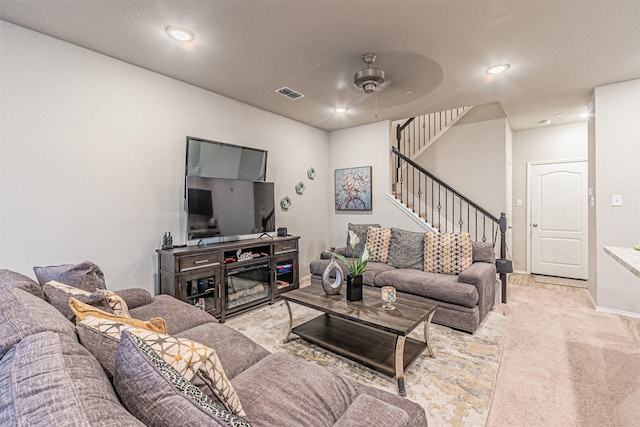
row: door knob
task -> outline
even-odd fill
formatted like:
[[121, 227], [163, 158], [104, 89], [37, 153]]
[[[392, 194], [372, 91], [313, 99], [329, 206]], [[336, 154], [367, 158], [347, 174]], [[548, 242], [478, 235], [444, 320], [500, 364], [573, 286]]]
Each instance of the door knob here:
[[539, 225], [536, 223], [531, 224], [534, 226], [532, 227], [536, 227]]

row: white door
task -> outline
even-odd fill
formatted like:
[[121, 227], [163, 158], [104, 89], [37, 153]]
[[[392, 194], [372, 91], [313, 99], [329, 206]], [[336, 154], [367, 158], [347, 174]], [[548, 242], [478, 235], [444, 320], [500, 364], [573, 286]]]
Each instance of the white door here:
[[531, 273], [579, 279], [588, 279], [587, 206], [588, 193], [587, 161], [574, 161], [576, 162], [536, 164], [529, 164], [530, 210]]

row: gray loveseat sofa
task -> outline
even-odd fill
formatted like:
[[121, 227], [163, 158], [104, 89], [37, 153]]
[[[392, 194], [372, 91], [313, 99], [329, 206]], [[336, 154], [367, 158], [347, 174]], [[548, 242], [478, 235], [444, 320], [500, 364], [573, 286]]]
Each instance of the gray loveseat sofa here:
[[[190, 392], [192, 385], [180, 383], [160, 372], [161, 368], [137, 351], [128, 332], [123, 333], [119, 342], [99, 345], [89, 336], [79, 334], [78, 327], [47, 301], [42, 286], [26, 276], [9, 270], [0, 270], [0, 425], [5, 426], [169, 426], [221, 426], [226, 425], [281, 426], [427, 426], [425, 409], [408, 399], [361, 384], [287, 353], [271, 353], [242, 334], [222, 324], [204, 312], [167, 295], [152, 296], [144, 290], [116, 291], [126, 301], [132, 318], [147, 320], [161, 316], [166, 322], [167, 334], [194, 340], [216, 350], [221, 363], [237, 394], [247, 416], [241, 417], [222, 415], [204, 409], [199, 397]], [[114, 367], [113, 379], [109, 377], [99, 360]], [[129, 387], [122, 389], [124, 371], [128, 375]]]
[[[436, 256], [425, 248], [425, 233], [413, 232], [395, 228], [389, 229], [388, 239], [370, 240], [367, 246], [367, 236], [369, 228], [380, 229], [379, 224], [349, 224], [349, 229], [357, 234], [360, 241], [351, 254], [348, 237], [346, 247], [337, 248], [335, 252], [348, 256], [359, 256], [365, 246], [378, 247], [387, 245], [387, 256], [385, 262], [367, 262], [368, 269], [363, 276], [363, 284], [376, 287], [393, 286], [399, 291], [421, 296], [438, 305], [432, 321], [436, 323], [471, 333], [474, 333], [482, 321], [494, 306], [498, 282], [492, 243], [471, 241], [471, 265], [458, 274], [447, 274], [425, 271], [425, 258]], [[324, 251], [318, 259], [310, 263], [311, 279], [312, 284], [321, 284], [323, 273], [330, 261], [330, 251]], [[349, 272], [342, 262], [338, 261], [345, 275]]]

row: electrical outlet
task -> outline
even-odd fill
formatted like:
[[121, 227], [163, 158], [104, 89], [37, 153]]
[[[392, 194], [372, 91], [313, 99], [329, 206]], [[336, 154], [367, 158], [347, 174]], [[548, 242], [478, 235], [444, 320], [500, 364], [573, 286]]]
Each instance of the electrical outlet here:
[[622, 206], [622, 195], [612, 195], [612, 206]]

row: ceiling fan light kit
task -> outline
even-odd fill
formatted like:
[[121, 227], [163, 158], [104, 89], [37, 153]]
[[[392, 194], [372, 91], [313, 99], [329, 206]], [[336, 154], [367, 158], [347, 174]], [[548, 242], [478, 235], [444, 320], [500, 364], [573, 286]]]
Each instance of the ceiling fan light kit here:
[[385, 79], [385, 74], [383, 70], [370, 67], [375, 61], [377, 57], [374, 53], [369, 53], [362, 56], [362, 60], [367, 64], [367, 68], [356, 72], [354, 76], [354, 84], [358, 87], [364, 90], [365, 93], [371, 93], [375, 92], [376, 88], [384, 83]]

